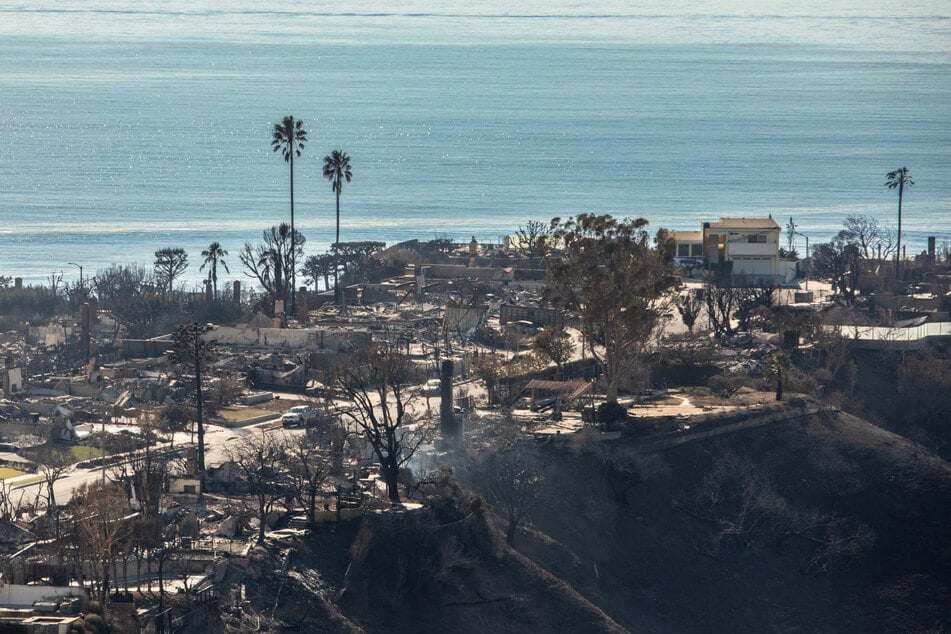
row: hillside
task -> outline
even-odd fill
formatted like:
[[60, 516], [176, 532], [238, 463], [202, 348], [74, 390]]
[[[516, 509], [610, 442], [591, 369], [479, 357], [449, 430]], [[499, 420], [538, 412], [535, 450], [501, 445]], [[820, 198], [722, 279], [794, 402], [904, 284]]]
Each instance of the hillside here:
[[[823, 412], [645, 454], [634, 440], [573, 454], [559, 454], [551, 463], [550, 488], [557, 493], [519, 537], [519, 548], [595, 603], [619, 623], [635, 631], [866, 631], [951, 630], [946, 607], [951, 600], [951, 466], [902, 438], [854, 417], [837, 412]], [[607, 464], [626, 464], [634, 474], [626, 491], [607, 481]]]
[[[547, 477], [537, 497], [543, 501], [516, 535], [514, 550], [503, 543], [501, 523], [482, 500], [445, 481], [424, 509], [379, 515], [318, 529], [306, 539], [272, 545], [269, 558], [251, 571], [257, 580], [247, 590], [255, 614], [274, 615], [287, 631], [418, 632], [576, 632], [951, 631], [947, 608], [951, 599], [951, 466], [900, 437], [837, 410], [808, 414], [793, 406], [787, 419], [667, 447], [638, 435], [571, 449], [565, 444], [536, 447]], [[256, 621], [238, 622], [225, 616], [228, 631], [254, 631]], [[279, 573], [286, 552], [291, 552], [286, 576]], [[469, 479], [475, 467], [456, 470], [459, 478]]]
[[[466, 632], [552, 631], [582, 633], [620, 633], [626, 631], [563, 581], [547, 572], [519, 553], [503, 545], [487, 523], [482, 502], [452, 487], [434, 497], [430, 507], [399, 513], [371, 514], [360, 520], [319, 528], [307, 538], [272, 543], [267, 556], [251, 566], [250, 574], [255, 581], [245, 589], [251, 605], [239, 619], [224, 615], [227, 632], [253, 631], [272, 614], [278, 625], [271, 631], [344, 632]], [[287, 552], [290, 556], [286, 574], [278, 574]]]

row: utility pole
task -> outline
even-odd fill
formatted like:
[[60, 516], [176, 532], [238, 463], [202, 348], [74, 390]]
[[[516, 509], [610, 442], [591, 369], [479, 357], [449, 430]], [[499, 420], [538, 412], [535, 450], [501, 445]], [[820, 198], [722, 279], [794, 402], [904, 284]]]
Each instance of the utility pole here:
[[[797, 231], [795, 234], [805, 238], [806, 244], [806, 252], [805, 256], [807, 260], [810, 257], [809, 250], [809, 237], [806, 235]], [[809, 277], [807, 272], [804, 276], [805, 278], [805, 290], [808, 291], [809, 289]]]
[[106, 471], [105, 464], [106, 466], [105, 453], [105, 416], [102, 420], [101, 431], [100, 445], [101, 455], [101, 480], [103, 487], [106, 482]]

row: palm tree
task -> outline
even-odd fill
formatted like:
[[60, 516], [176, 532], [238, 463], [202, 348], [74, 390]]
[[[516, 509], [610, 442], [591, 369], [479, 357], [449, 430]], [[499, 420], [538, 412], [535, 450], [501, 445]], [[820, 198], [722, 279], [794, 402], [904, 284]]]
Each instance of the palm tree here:
[[299, 272], [305, 276], [305, 284], [309, 283], [313, 283], [315, 292], [319, 291], [319, 281], [323, 278], [325, 290], [329, 288], [329, 276], [333, 273], [335, 259], [334, 255], [329, 253], [325, 254], [308, 256]]
[[223, 257], [228, 256], [228, 252], [221, 247], [220, 243], [216, 241], [210, 244], [207, 250], [201, 251], [201, 256], [205, 258], [199, 270], [203, 270], [210, 264], [210, 274], [213, 286], [213, 296], [216, 301], [218, 299], [217, 280], [217, 267], [219, 263], [223, 266], [227, 273], [231, 273]]
[[[323, 176], [332, 182], [332, 189], [336, 195], [336, 231], [334, 248], [335, 254], [340, 241], [340, 197], [342, 189], [343, 181], [350, 182], [352, 175], [349, 157], [346, 153], [338, 150], [333, 150], [331, 154], [324, 157]], [[340, 301], [339, 290], [337, 282], [337, 268], [335, 265], [335, 300], [339, 305]]]
[[296, 266], [294, 259], [295, 250], [294, 239], [296, 233], [294, 229], [294, 155], [300, 157], [307, 137], [301, 120], [296, 120], [291, 114], [283, 118], [282, 122], [274, 125], [272, 143], [273, 150], [282, 152], [283, 157], [290, 167], [290, 198], [291, 220], [290, 226], [292, 267], [291, 272], [291, 304], [292, 312], [296, 312], [296, 294], [292, 291], [296, 290], [296, 278], [294, 273]]
[[903, 191], [906, 186], [913, 186], [914, 182], [907, 168], [904, 166], [887, 174], [885, 185], [890, 189], [898, 189], [898, 220], [897, 239], [896, 262], [896, 279], [900, 279], [901, 241], [902, 207]]

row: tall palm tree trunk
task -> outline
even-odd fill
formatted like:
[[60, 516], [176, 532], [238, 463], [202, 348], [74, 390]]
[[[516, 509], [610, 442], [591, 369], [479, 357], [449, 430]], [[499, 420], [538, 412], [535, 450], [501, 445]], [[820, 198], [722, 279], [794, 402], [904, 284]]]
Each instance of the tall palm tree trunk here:
[[898, 191], [899, 200], [898, 207], [897, 245], [896, 256], [896, 279], [900, 281], [901, 277], [900, 273], [901, 261], [901, 238], [902, 216], [902, 203], [904, 183], [900, 181]]
[[290, 283], [290, 294], [291, 314], [296, 314], [296, 296], [295, 292], [296, 286], [296, 279], [295, 275], [296, 267], [296, 252], [295, 235], [294, 212], [294, 163], [293, 159], [294, 153], [290, 152], [290, 193], [291, 215], [291, 257], [292, 271], [289, 277]]
[[340, 188], [337, 188], [336, 195], [336, 228], [334, 252], [334, 292], [335, 302], [338, 306], [342, 303], [338, 280], [339, 272], [339, 253], [340, 231]]

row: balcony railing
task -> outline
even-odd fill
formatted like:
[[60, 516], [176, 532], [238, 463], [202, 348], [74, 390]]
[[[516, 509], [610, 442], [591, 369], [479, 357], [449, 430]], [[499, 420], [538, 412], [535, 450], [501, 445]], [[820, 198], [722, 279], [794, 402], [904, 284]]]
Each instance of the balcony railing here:
[[727, 255], [731, 258], [741, 256], [751, 257], [750, 256], [767, 258], [774, 257], [778, 257], [778, 243], [758, 243], [736, 242], [727, 243]]

